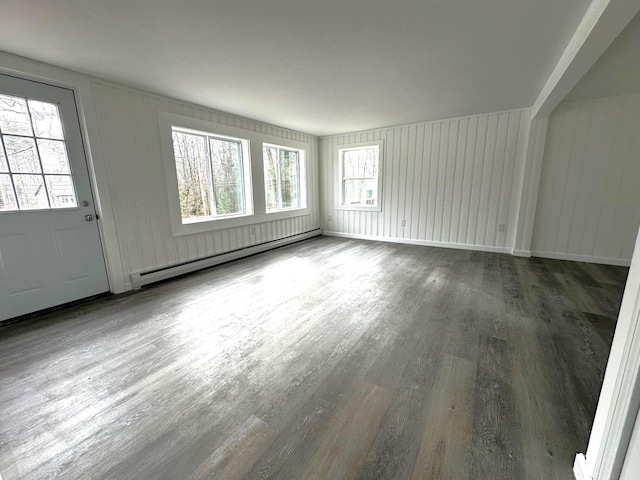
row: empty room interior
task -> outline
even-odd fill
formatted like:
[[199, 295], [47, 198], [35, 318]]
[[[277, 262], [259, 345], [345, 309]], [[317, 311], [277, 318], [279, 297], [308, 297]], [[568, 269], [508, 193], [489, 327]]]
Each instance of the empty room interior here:
[[0, 6], [0, 479], [448, 479], [631, 480], [640, 478], [640, 100], [640, 0], [438, 1], [327, 0], [323, 2], [223, 0], [152, 1], [4, 0]]

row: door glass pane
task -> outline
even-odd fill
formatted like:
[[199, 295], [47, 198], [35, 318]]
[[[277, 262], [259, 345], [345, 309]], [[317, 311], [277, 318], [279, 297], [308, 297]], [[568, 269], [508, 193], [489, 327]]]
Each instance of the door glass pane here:
[[0, 211], [60, 208], [72, 208], [78, 206], [59, 109], [57, 104], [7, 95], [0, 95], [0, 177]]
[[45, 173], [70, 173], [69, 163], [64, 141], [38, 139], [37, 141], [42, 163], [42, 167]]
[[8, 166], [2, 143], [0, 143], [0, 172], [8, 172]]
[[224, 140], [210, 138], [210, 143], [212, 167], [212, 174], [214, 189], [216, 212], [219, 215], [243, 213], [245, 211], [244, 200], [242, 154], [241, 144], [239, 142]]
[[13, 175], [14, 184], [15, 186], [19, 204], [21, 210], [40, 209], [45, 209], [49, 208], [49, 205], [42, 175]]
[[298, 207], [299, 203], [298, 152], [286, 150], [280, 150], [280, 173], [281, 181], [282, 203], [282, 208]]
[[50, 203], [52, 208], [72, 208], [77, 206], [76, 197], [72, 181], [70, 176], [62, 175], [47, 175], [45, 176]]
[[0, 131], [4, 134], [26, 135], [30, 136], [33, 134], [28, 112], [26, 100], [22, 98], [5, 95], [0, 95]]
[[17, 173], [40, 173], [41, 171], [34, 140], [31, 138], [8, 136], [4, 136], [4, 142], [12, 172]]
[[18, 209], [18, 207], [12, 185], [10, 175], [6, 174], [0, 174], [0, 211], [14, 211]]
[[62, 125], [57, 105], [45, 102], [33, 100], [28, 100], [31, 116], [36, 137], [40, 137], [64, 140]]

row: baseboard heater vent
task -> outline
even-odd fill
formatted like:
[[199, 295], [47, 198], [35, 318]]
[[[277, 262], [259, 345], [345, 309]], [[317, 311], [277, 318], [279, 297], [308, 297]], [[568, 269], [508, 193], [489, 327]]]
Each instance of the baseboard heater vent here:
[[145, 285], [214, 266], [231, 261], [297, 242], [323, 234], [321, 229], [315, 229], [307, 232], [290, 236], [280, 239], [269, 241], [254, 245], [194, 260], [156, 269], [140, 272], [130, 274], [131, 284], [134, 289], [139, 288]]

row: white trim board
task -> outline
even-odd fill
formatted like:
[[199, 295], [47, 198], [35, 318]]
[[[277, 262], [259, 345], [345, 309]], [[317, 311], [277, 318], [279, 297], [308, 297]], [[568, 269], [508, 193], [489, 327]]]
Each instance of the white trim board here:
[[323, 231], [323, 235], [337, 237], [355, 239], [377, 241], [414, 245], [435, 247], [489, 252], [496, 253], [510, 253], [510, 249], [503, 247], [484, 246], [480, 245], [466, 244], [409, 239], [394, 237], [388, 237], [368, 235], [353, 234], [347, 233], [328, 231]]
[[592, 476], [589, 472], [585, 456], [582, 454], [578, 453], [575, 458], [573, 469], [574, 475], [576, 480], [592, 480]]
[[592, 263], [608, 265], [629, 267], [631, 263], [631, 259], [625, 259], [610, 257], [602, 257], [583, 255], [564, 253], [537, 251], [531, 251], [531, 256], [551, 259], [564, 260], [588, 263]]
[[638, 380], [640, 373], [640, 233], [636, 238], [635, 249], [625, 289], [607, 366], [585, 457], [588, 469], [594, 480], [611, 480], [619, 478], [635, 423], [640, 402], [638, 388]]

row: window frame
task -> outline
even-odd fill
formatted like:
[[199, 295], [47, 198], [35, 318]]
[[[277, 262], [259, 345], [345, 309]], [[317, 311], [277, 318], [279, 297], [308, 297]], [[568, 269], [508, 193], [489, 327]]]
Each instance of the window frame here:
[[[338, 210], [363, 211], [371, 211], [378, 212], [382, 211], [382, 183], [384, 159], [384, 140], [375, 140], [377, 141], [362, 142], [339, 145], [335, 147], [336, 170], [335, 199], [335, 208]], [[372, 147], [378, 147], [378, 165], [377, 186], [377, 196], [375, 205], [356, 205], [344, 204], [344, 161], [342, 152], [353, 150], [361, 150]]]
[[[215, 199], [216, 193], [216, 187], [215, 182], [211, 173], [214, 169], [211, 148], [211, 140], [226, 141], [230, 143], [237, 143], [240, 147], [240, 160], [242, 164], [241, 172], [244, 208], [242, 212], [223, 214], [214, 214], [207, 216], [186, 219], [180, 215], [181, 221], [183, 225], [241, 217], [253, 214], [253, 204], [249, 205], [247, 201], [251, 193], [251, 186], [247, 179], [251, 177], [250, 164], [247, 160], [249, 153], [249, 141], [246, 139], [233, 137], [212, 132], [207, 132], [175, 125], [171, 125], [173, 149], [173, 134], [176, 130], [177, 132], [204, 138], [204, 144], [209, 164], [209, 171], [210, 175], [207, 181], [211, 191], [209, 200], [211, 211], [215, 212], [217, 207]], [[174, 167], [175, 165], [175, 149], [174, 151]]]
[[[291, 207], [282, 207], [282, 193], [280, 180], [281, 178], [281, 173], [279, 168], [276, 169], [278, 189], [278, 202], [279, 208], [270, 210], [266, 206], [266, 194], [267, 172], [263, 170], [263, 182], [265, 189], [265, 214], [272, 215], [277, 213], [305, 209], [307, 205], [306, 180], [306, 160], [305, 156], [306, 152], [304, 149], [266, 142], [262, 142], [263, 160], [264, 166], [264, 153], [267, 148], [274, 148], [278, 151], [283, 150], [297, 153], [298, 157], [298, 191], [299, 205]], [[277, 166], [279, 167], [280, 158], [278, 154], [276, 157]]]
[[[162, 154], [164, 161], [169, 214], [173, 236], [178, 236], [233, 227], [251, 223], [254, 213], [253, 188], [253, 181], [250, 140], [246, 138], [246, 131], [220, 124], [165, 112], [159, 112], [160, 139]], [[173, 142], [173, 127], [185, 132], [207, 137], [207, 149], [209, 149], [208, 142], [211, 137], [223, 140], [230, 140], [240, 142], [242, 149], [244, 189], [245, 201], [245, 212], [240, 214], [230, 214], [213, 217], [205, 217], [186, 222], [182, 219], [177, 178], [177, 173]]]

